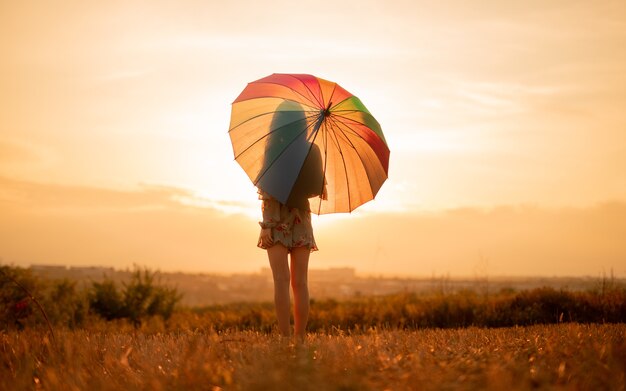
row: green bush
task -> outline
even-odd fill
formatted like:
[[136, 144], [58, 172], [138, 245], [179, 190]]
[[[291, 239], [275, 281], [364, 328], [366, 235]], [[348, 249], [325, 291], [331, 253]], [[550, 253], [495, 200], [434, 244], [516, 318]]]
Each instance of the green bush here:
[[123, 284], [123, 289], [119, 292], [117, 286], [112, 280], [108, 279], [100, 283], [94, 282], [89, 293], [89, 306], [92, 311], [105, 319], [109, 320], [125, 318], [129, 320], [137, 327], [141, 326], [142, 321], [150, 317], [158, 316], [166, 320], [170, 318], [181, 296], [176, 289], [161, 285], [156, 273], [149, 270], [136, 268], [129, 282]]
[[67, 280], [43, 280], [35, 277], [30, 270], [17, 267], [0, 266], [0, 312], [2, 321], [0, 329], [6, 329], [15, 328], [22, 329], [27, 326], [32, 326], [50, 322], [50, 325], [59, 325], [72, 328], [80, 326], [84, 323], [88, 311], [84, 293], [79, 291], [76, 287], [76, 282]]
[[88, 312], [88, 305], [85, 292], [77, 290], [77, 282], [64, 279], [50, 282], [45, 295], [42, 301], [42, 305], [52, 323], [66, 326], [70, 328], [75, 328], [81, 326], [85, 322]]
[[107, 279], [101, 283], [93, 282], [88, 297], [89, 306], [90, 310], [107, 320], [111, 320], [119, 318], [125, 317], [124, 308], [124, 304], [122, 296], [119, 292], [115, 284], [112, 280]]
[[30, 298], [28, 292], [35, 296], [39, 296], [41, 289], [41, 284], [29, 271], [21, 268], [6, 266], [0, 266], [0, 311], [2, 322], [0, 328], [5, 329], [16, 328], [21, 329], [31, 324], [36, 311]]

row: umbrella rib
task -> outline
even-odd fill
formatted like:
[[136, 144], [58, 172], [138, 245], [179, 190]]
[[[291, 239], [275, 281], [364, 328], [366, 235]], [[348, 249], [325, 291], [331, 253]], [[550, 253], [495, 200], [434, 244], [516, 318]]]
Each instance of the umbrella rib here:
[[368, 127], [371, 129], [371, 126], [366, 123], [360, 121], [356, 119], [350, 118], [343, 115], [337, 114], [335, 114], [341, 112], [346, 114], [349, 113], [353, 113], [357, 112], [362, 113], [365, 115], [369, 115], [372, 119], [378, 126], [380, 129], [380, 125], [378, 122], [370, 113], [359, 110], [336, 110], [338, 111], [333, 111], [333, 113], [336, 117], [346, 119], [346, 120], [353, 121]]
[[[238, 154], [235, 157], [235, 161], [236, 160], [242, 155], [259, 142], [265, 139], [270, 135], [275, 132], [283, 128], [283, 127], [291, 125], [297, 122], [306, 120], [313, 117], [313, 115], [309, 115], [311, 116], [306, 117], [305, 115], [305, 118], [300, 120], [287, 123], [265, 134], [261, 137], [256, 140], [242, 151]], [[311, 125], [307, 125], [304, 130], [305, 132], [310, 126]], [[267, 112], [266, 114], [262, 114], [264, 115], [268, 114]]]
[[[337, 120], [336, 118], [332, 118], [332, 117], [336, 117], [331, 115], [331, 119], [335, 125], [339, 128], [342, 133], [342, 134], [346, 135], [348, 133], [357, 137], [358, 137], [366, 142], [365, 138], [353, 130], [347, 125], [342, 122]], [[345, 130], [340, 128], [338, 124], [345, 125], [346, 129]], [[362, 125], [366, 126], [368, 126], [357, 121], [354, 121]], [[355, 146], [350, 142], [353, 147]], [[344, 118], [346, 117], [342, 117], [340, 118]]]
[[[326, 162], [327, 154], [326, 143], [324, 143], [324, 168], [322, 178], [322, 187], [319, 194], [320, 202], [319, 202], [317, 214], [319, 215], [321, 210], [321, 205], [322, 201], [321, 194], [323, 194], [324, 187], [326, 175]], [[314, 129], [313, 134], [314, 132], [313, 140], [312, 138], [309, 149], [307, 153], [307, 157], [310, 152], [322, 126], [324, 121], [323, 115], [319, 115], [317, 121], [320, 125], [316, 125], [317, 129]]]
[[341, 121], [336, 121], [331, 115], [330, 119], [333, 123], [333, 128], [336, 129], [343, 134], [347, 141], [350, 145], [356, 152], [358, 156], [362, 166], [367, 176], [367, 179], [371, 189], [372, 185], [372, 181], [370, 175], [363, 162], [363, 158], [359, 152], [359, 151], [352, 142], [347, 136], [347, 133], [351, 134], [365, 141], [367, 141], [357, 133], [352, 131], [347, 127], [347, 131], [341, 128], [339, 124], [344, 125]]
[[[380, 125], [376, 119], [370, 114], [357, 110], [353, 110], [353, 112], [359, 112], [364, 113], [368, 115], [375, 121], [378, 126], [381, 133], [381, 134], [378, 134], [371, 126], [366, 123], [364, 123], [355, 119], [347, 117], [340, 115], [334, 115], [335, 117], [343, 119], [357, 123], [362, 125], [368, 128], [374, 132], [379, 138], [381, 138], [385, 145], [387, 144], [385, 139], [383, 135], [382, 136], [382, 129], [380, 129]], [[333, 112], [333, 114], [335, 113], [337, 112]]]
[[[322, 180], [322, 188], [320, 194], [322, 194], [323, 196], [324, 189], [326, 182], [327, 162], [328, 154], [328, 132], [324, 127], [324, 166]], [[324, 200], [321, 195], [320, 197], [320, 201], [318, 207], [318, 216], [321, 212], [321, 209], [322, 203]]]
[[334, 95], [337, 87], [337, 85], [338, 84], [334, 83], [333, 89], [331, 93], [329, 98], [329, 102], [332, 102], [333, 98]]
[[[249, 84], [255, 83], [253, 84], [270, 84], [279, 86], [284, 87], [292, 91], [296, 94], [300, 96], [308, 102], [312, 103], [314, 106], [316, 102], [312, 100], [293, 88], [287, 85], [272, 81], [264, 81], [262, 82], [253, 82]], [[258, 98], [260, 97], [256, 97], [252, 98], [243, 100], [241, 101], [245, 101]], [[281, 97], [275, 96], [270, 96], [273, 97], [279, 98]], [[301, 82], [298, 78], [297, 80]]]
[[[332, 121], [328, 121], [328, 126], [334, 129], [333, 130], [332, 134], [335, 138], [335, 143], [340, 155], [341, 155], [341, 160], [343, 164], [344, 172], [346, 180], [348, 197], [348, 208], [350, 212], [352, 211], [351, 200], [350, 184], [350, 180], [347, 172], [347, 168], [345, 160], [343, 151], [340, 144], [337, 134], [334, 132], [337, 130], [345, 136], [345, 134], [342, 129], [335, 125], [334, 121], [330, 120]], [[354, 149], [354, 146], [346, 136], [346, 139]]]
[[[284, 125], [269, 132], [256, 140], [242, 151], [235, 156], [235, 161], [243, 154], [256, 144], [267, 137], [271, 134], [285, 126], [290, 125], [301, 120], [291, 122]], [[234, 127], [230, 129], [228, 133], [247, 122], [253, 119], [258, 118], [265, 115], [271, 114], [275, 114], [277, 112], [272, 112], [270, 113], [264, 113], [251, 118]], [[303, 121], [311, 118], [318, 114], [318, 112], [313, 110], [309, 111], [304, 111], [304, 113], [315, 113], [304, 117]], [[308, 124], [305, 130], [309, 128]]]
[[[299, 81], [311, 94], [311, 96], [313, 96], [319, 105], [320, 108], [324, 106], [323, 102], [320, 102], [308, 85], [294, 75], [292, 74], [287, 75]], [[319, 80], [316, 78], [315, 78], [318, 83], [319, 86]], [[320, 90], [321, 92], [321, 87]]]
[[251, 121], [256, 119], [267, 115], [271, 115], [275, 113], [273, 110], [272, 112], [268, 112], [259, 114], [249, 118], [233, 127], [229, 129], [229, 133], [234, 130], [243, 125]]
[[332, 111], [334, 112], [332, 113], [349, 112], [362, 112], [361, 110], [353, 109], [336, 109]]
[[[262, 113], [251, 117], [233, 127], [229, 129], [229, 133], [240, 126], [253, 120], [261, 117], [265, 115], [272, 114], [272, 115], [276, 113], [276, 111], [269, 111], [271, 112]], [[308, 107], [313, 109], [309, 110], [302, 110], [306, 113], [307, 112], [311, 112], [318, 113], [316, 112], [320, 111], [312, 106], [305, 105]], [[302, 105], [302, 103], [289, 99], [283, 99], [283, 101], [285, 101], [292, 102], [297, 104]], [[267, 96], [269, 97], [264, 97], [252, 98], [255, 99], [271, 98], [275, 98], [277, 97], [273, 97]], [[246, 101], [253, 100], [251, 99], [250, 99]], [[283, 98], [279, 98], [277, 99], [281, 99]]]
[[[378, 153], [376, 151], [367, 140], [367, 139], [357, 132], [353, 131], [348, 124], [341, 121], [336, 121], [336, 118], [332, 118], [336, 123], [341, 125], [346, 128], [341, 132], [344, 134], [350, 134], [364, 141], [374, 152], [378, 157]], [[379, 157], [374, 161], [368, 157], [367, 159], [370, 164], [376, 164], [383, 165]], [[371, 187], [372, 183], [372, 179], [367, 170], [365, 170], [368, 175], [368, 181]], [[359, 150], [355, 148], [359, 156], [364, 167], [365, 167], [363, 163], [363, 158], [360, 153], [358, 153]], [[387, 170], [385, 170], [385, 174], [387, 175]], [[387, 147], [387, 149], [387, 155], [389, 152]], [[385, 143], [384, 139], [381, 140]], [[361, 123], [358, 120], [357, 123]], [[386, 142], [385, 145], [386, 147]]]
[[[366, 124], [364, 124], [360, 121], [356, 121], [352, 119], [340, 116], [335, 116], [337, 117], [346, 119], [354, 122], [364, 126], [368, 129], [372, 131], [384, 144], [388, 151], [388, 149], [386, 142], [386, 141], [383, 136], [379, 134], [374, 130]], [[351, 129], [349, 124], [347, 124], [342, 121], [338, 121], [336, 122], [343, 125], [351, 132], [349, 133], [367, 142], [367, 140], [360, 134], [356, 132]], [[336, 120], [336, 117], [332, 119]]]
[[363, 125], [368, 126], [368, 125], [362, 122], [352, 118], [347, 117], [343, 115], [335, 114], [340, 112], [345, 113], [351, 113], [358, 112], [363, 113], [372, 117], [377, 124], [378, 122], [371, 114], [364, 112], [360, 110], [337, 110], [332, 112], [338, 117], [360, 123]]
[[[273, 165], [282, 155], [296, 140], [300, 135], [308, 131], [312, 124], [308, 124], [305, 128], [285, 146], [275, 159], [269, 164], [263, 172], [258, 175], [257, 180], [252, 183], [256, 186], [259, 181], [269, 170]], [[253, 145], [270, 135], [270, 134], [283, 127], [282, 126], [267, 134], [262, 138], [256, 141]]]
[[338, 124], [342, 124], [342, 123], [332, 118], [329, 119], [334, 123], [331, 126], [345, 137], [346, 140], [354, 150], [358, 150], [357, 149], [350, 139], [347, 136], [348, 133], [356, 136], [364, 140], [361, 136], [356, 133], [356, 132], [352, 131], [348, 128], [345, 130], [341, 128]]

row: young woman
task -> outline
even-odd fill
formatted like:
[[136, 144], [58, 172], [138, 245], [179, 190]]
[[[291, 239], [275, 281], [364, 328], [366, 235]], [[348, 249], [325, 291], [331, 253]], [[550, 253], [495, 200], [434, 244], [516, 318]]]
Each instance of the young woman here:
[[[294, 299], [294, 325], [295, 335], [298, 342], [304, 342], [309, 312], [308, 267], [310, 253], [317, 250], [312, 227], [309, 197], [323, 197], [325, 193], [322, 160], [319, 148], [310, 137], [313, 126], [300, 106], [292, 102], [287, 101], [280, 105], [273, 118], [266, 144], [266, 154], [257, 182], [262, 203], [262, 219], [258, 246], [267, 250], [274, 281], [274, 297], [279, 330], [282, 336], [287, 337], [291, 336], [290, 314], [290, 286], [293, 291]], [[266, 185], [278, 182], [292, 183], [287, 201], [283, 203], [261, 189]]]

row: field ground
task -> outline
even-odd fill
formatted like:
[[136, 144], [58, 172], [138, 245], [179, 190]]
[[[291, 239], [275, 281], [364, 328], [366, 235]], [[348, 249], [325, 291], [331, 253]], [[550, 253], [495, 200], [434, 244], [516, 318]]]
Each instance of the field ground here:
[[292, 346], [275, 335], [246, 331], [216, 333], [208, 331], [184, 331], [153, 334], [112, 329], [108, 331], [57, 330], [55, 342], [43, 331], [0, 332], [0, 390], [38, 389], [59, 390], [181, 390], [185, 389], [284, 390], [431, 390], [482, 389], [503, 390], [547, 389], [624, 390], [626, 382], [626, 324], [561, 324], [556, 325], [505, 328], [423, 329], [414, 331], [376, 330], [355, 334], [340, 332], [310, 334], [304, 346]]

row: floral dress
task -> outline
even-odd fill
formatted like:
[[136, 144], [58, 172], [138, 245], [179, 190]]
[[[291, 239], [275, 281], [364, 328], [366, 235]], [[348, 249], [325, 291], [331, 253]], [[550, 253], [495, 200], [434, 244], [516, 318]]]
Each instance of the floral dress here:
[[[261, 192], [259, 197], [262, 201], [262, 207], [263, 221], [259, 223], [262, 229], [267, 228], [271, 228], [271, 232], [273, 244], [281, 243], [290, 250], [297, 247], [305, 247], [309, 248], [311, 252], [318, 250], [313, 234], [310, 209], [304, 210], [287, 206], [281, 203], [266, 193]], [[257, 246], [266, 250], [267, 246], [263, 245], [259, 237]]]

